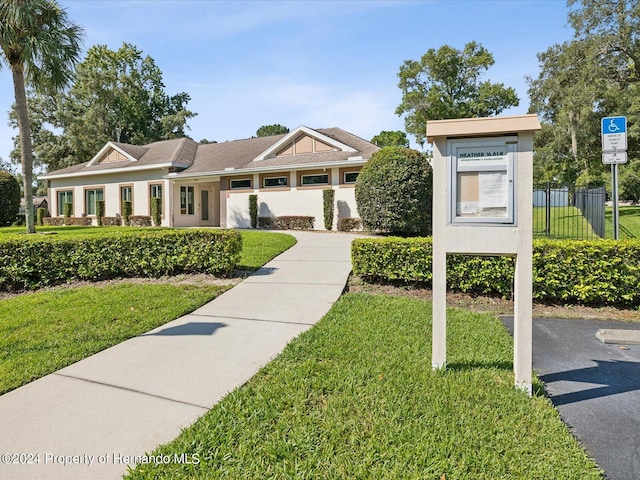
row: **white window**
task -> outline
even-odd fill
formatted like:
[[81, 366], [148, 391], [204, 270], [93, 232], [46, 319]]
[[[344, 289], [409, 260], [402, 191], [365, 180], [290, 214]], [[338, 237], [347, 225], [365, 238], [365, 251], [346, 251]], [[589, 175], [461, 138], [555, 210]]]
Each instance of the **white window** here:
[[357, 178], [359, 174], [359, 172], [345, 172], [344, 175], [344, 183], [347, 184], [351, 184], [355, 183]]
[[252, 183], [250, 178], [245, 178], [247, 179], [235, 179], [230, 181], [230, 189], [248, 189], [252, 188]]
[[[58, 212], [58, 216], [64, 216], [64, 210], [65, 204], [69, 203], [69, 204], [73, 205], [73, 191], [69, 190], [70, 191], [57, 191], [57, 197], [58, 201], [57, 206]], [[73, 212], [73, 206], [72, 209]]]
[[96, 215], [96, 202], [104, 200], [104, 196], [103, 189], [90, 189], [85, 191], [85, 195], [86, 215]]
[[325, 185], [329, 184], [329, 173], [324, 174], [301, 175], [301, 185]]
[[284, 187], [288, 186], [288, 178], [285, 176], [281, 176], [277, 177], [265, 177], [263, 180], [263, 187], [265, 188], [276, 187]]
[[162, 198], [162, 185], [160, 184], [154, 184], [150, 186], [150, 198]]
[[195, 212], [194, 207], [194, 186], [180, 186], [180, 213], [183, 215], [194, 215]]

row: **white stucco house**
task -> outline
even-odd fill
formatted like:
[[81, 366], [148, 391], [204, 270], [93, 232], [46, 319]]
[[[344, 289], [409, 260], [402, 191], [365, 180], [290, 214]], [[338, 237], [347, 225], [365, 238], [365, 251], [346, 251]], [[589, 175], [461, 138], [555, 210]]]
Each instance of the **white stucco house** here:
[[65, 203], [72, 203], [73, 216], [95, 217], [97, 200], [104, 200], [106, 216], [120, 216], [122, 201], [132, 201], [133, 215], [151, 215], [151, 197], [162, 198], [162, 226], [217, 226], [229, 228], [246, 228], [250, 226], [249, 194], [258, 194], [259, 216], [315, 216], [315, 229], [324, 229], [322, 189], [334, 189], [336, 201], [334, 227], [339, 218], [358, 217], [354, 191], [355, 180], [361, 168], [378, 148], [364, 139], [338, 128], [316, 129], [301, 126], [286, 134], [209, 144], [200, 144], [186, 138], [162, 141], [140, 146], [109, 142], [88, 162], [52, 172], [39, 178], [48, 180], [49, 211], [52, 216], [63, 216]]

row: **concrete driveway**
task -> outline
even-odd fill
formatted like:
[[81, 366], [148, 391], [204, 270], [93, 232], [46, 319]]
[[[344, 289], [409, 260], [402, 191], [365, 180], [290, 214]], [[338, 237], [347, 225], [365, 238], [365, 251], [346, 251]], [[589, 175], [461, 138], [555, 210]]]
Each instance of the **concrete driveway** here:
[[[640, 478], [640, 345], [624, 345], [604, 344], [595, 337], [599, 329], [619, 329], [640, 330], [640, 324], [623, 322], [605, 322], [585, 320], [550, 319], [533, 319], [533, 367], [545, 385], [551, 400], [573, 433], [611, 480], [631, 480]], [[503, 322], [512, 333], [512, 317], [504, 317]]]

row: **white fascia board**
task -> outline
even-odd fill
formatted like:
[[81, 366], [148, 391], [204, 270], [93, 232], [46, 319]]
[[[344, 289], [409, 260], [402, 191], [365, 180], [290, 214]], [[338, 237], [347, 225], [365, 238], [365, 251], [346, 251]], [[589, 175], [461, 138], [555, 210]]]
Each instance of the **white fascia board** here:
[[350, 152], [356, 152], [355, 149], [347, 145], [310, 128], [305, 126], [299, 126], [252, 160], [253, 161], [260, 161], [268, 158], [282, 147], [289, 141], [296, 137], [301, 132], [322, 141], [324, 143], [328, 144], [341, 151]]
[[141, 166], [127, 167], [104, 170], [80, 171], [71, 173], [52, 175], [39, 175], [38, 178], [46, 180], [68, 178], [74, 178], [88, 176], [113, 174], [114, 173], [123, 173], [136, 171], [153, 170], [163, 168], [177, 167], [178, 168], [187, 168], [192, 165], [188, 165], [171, 163], [164, 163], [160, 164], [157, 164]]
[[110, 141], [105, 144], [93, 158], [88, 162], [87, 167], [91, 166], [105, 153], [107, 149], [112, 148], [118, 152], [126, 157], [129, 161], [133, 162], [138, 160], [120, 148]]
[[350, 167], [356, 165], [363, 165], [368, 161], [363, 159], [353, 160], [327, 162], [308, 164], [298, 164], [264, 167], [259, 166], [248, 168], [236, 169], [232, 171], [219, 171], [205, 172], [186, 174], [172, 174], [163, 176], [163, 178], [182, 179], [201, 177], [206, 178], [214, 176], [234, 176], [246, 174], [299, 170], [305, 170], [323, 168], [339, 168]]

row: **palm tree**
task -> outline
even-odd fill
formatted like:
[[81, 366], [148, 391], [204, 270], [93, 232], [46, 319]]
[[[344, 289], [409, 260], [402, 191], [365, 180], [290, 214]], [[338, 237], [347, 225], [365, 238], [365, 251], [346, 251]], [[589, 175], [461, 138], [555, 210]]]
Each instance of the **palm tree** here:
[[35, 89], [49, 93], [61, 90], [69, 81], [74, 67], [79, 58], [83, 33], [82, 28], [69, 21], [66, 12], [53, 0], [0, 0], [0, 67], [4, 64], [10, 68], [13, 78], [20, 141], [22, 170], [26, 205], [26, 217], [27, 233], [34, 233], [32, 186], [33, 155], [25, 87], [26, 82]]

